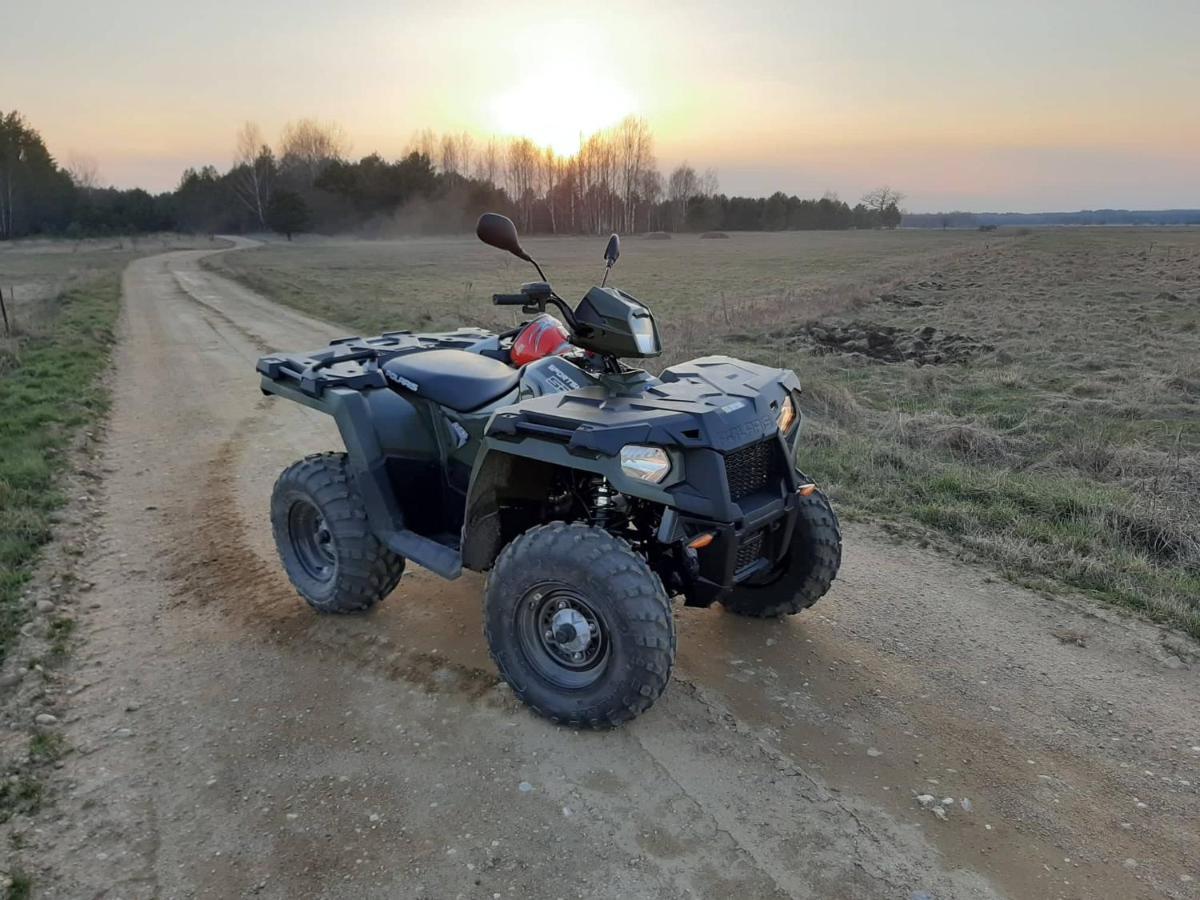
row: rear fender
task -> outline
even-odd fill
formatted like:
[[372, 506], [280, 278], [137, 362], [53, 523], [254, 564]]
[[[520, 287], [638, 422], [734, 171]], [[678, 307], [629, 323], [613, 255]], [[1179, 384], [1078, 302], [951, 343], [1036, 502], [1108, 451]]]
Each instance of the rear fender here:
[[289, 385], [263, 377], [263, 392], [280, 396], [331, 416], [337, 425], [345, 445], [351, 474], [359, 485], [371, 528], [377, 535], [403, 528], [403, 514], [391, 488], [387, 475], [385, 454], [368, 399], [364, 392], [342, 388], [329, 388], [316, 397]]
[[[403, 511], [390, 481], [386, 466], [387, 452], [397, 450], [383, 441], [395, 439], [416, 443], [406, 449], [415, 454], [424, 453], [436, 459], [440, 451], [418, 409], [397, 395], [373, 397], [384, 391], [361, 391], [344, 388], [328, 388], [317, 398], [296, 388], [264, 377], [262, 386], [265, 393], [275, 394], [331, 416], [337, 425], [346, 447], [349, 468], [363, 502], [372, 533], [395, 552], [447, 578], [457, 578], [461, 573], [461, 562], [457, 552], [406, 528]], [[399, 429], [394, 425], [379, 432], [373, 411], [373, 404], [387, 403], [389, 415], [400, 413], [410, 418], [411, 429]], [[394, 397], [404, 408], [394, 406], [389, 397]]]

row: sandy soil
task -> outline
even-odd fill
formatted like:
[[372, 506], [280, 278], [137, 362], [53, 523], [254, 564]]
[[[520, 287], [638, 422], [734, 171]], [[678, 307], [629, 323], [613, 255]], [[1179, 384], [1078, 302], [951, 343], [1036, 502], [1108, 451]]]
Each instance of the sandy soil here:
[[782, 623], [749, 622], [713, 611], [678, 610], [680, 655], [675, 680], [651, 712], [615, 733], [576, 733], [529, 715], [498, 682], [480, 635], [480, 578], [447, 583], [414, 568], [376, 612], [356, 618], [318, 618], [294, 595], [278, 568], [267, 523], [267, 497], [278, 470], [304, 453], [341, 446], [329, 420], [258, 392], [252, 364], [264, 351], [319, 346], [339, 330], [271, 303], [198, 266], [201, 250], [134, 261], [125, 276], [126, 302], [101, 487], [79, 567], [92, 589], [79, 600], [81, 642], [56, 708], [72, 748], [26, 850], [40, 897], [72, 897], [1100, 897], [1196, 896], [1200, 869], [1200, 663], [1189, 645], [1167, 631], [1068, 601], [1047, 599], [998, 581], [983, 569], [898, 542], [865, 525], [847, 527], [844, 572], [831, 595], [808, 614]]

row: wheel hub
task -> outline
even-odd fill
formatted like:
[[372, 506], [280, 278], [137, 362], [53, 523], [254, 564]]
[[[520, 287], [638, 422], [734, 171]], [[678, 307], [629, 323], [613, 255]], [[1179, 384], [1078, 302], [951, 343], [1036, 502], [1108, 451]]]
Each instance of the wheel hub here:
[[562, 651], [573, 654], [582, 653], [591, 641], [593, 628], [585, 617], [578, 611], [568, 607], [559, 610], [552, 615], [550, 629], [554, 641]]

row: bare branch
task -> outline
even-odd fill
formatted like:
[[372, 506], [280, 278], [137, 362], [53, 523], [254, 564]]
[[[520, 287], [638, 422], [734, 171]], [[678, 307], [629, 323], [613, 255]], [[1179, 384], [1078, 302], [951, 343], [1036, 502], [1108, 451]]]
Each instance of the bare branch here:
[[100, 176], [96, 160], [89, 155], [78, 153], [70, 153], [65, 168], [75, 186], [82, 191], [89, 191], [99, 187]]
[[289, 174], [293, 174], [305, 185], [313, 184], [325, 165], [332, 161], [346, 158], [350, 145], [343, 129], [335, 123], [324, 123], [314, 119], [302, 119], [285, 125], [280, 142], [280, 168]]

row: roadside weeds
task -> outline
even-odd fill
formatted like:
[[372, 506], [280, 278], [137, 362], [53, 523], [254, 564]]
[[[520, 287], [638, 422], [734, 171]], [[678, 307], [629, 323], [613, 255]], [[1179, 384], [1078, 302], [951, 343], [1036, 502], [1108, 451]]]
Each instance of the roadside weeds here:
[[98, 425], [107, 409], [106, 372], [120, 306], [120, 276], [114, 272], [70, 288], [47, 300], [35, 325], [5, 347], [0, 363], [0, 662], [3, 666], [0, 741], [0, 887], [6, 898], [31, 897], [34, 879], [21, 859], [25, 832], [49, 798], [48, 775], [71, 749], [61, 733], [62, 667], [70, 657], [76, 624], [73, 606], [88, 586], [73, 570], [91, 510], [87, 473]]

